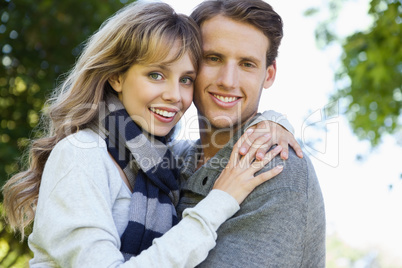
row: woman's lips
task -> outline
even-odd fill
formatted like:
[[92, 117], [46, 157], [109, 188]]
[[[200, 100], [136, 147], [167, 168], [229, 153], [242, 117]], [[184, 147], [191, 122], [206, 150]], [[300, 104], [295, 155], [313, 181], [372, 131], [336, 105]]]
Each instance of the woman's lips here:
[[150, 107], [149, 109], [154, 116], [160, 121], [165, 123], [169, 123], [173, 121], [178, 111], [172, 109], [166, 108], [162, 108]]

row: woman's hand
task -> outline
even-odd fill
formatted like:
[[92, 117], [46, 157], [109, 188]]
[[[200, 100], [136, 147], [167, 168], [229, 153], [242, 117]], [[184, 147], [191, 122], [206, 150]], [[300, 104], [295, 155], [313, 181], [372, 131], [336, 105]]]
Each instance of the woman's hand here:
[[285, 160], [288, 158], [289, 150], [289, 144], [296, 153], [298, 157], [302, 158], [303, 154], [300, 146], [292, 134], [280, 125], [274, 122], [266, 120], [267, 121], [262, 121], [255, 126], [250, 127], [243, 136], [247, 135], [248, 138], [244, 140], [240, 147], [240, 154], [244, 155], [252, 148], [258, 146], [256, 154], [256, 159], [260, 160], [264, 157], [266, 152], [275, 144], [280, 145], [282, 149], [281, 154], [281, 158]]
[[279, 165], [270, 170], [255, 176], [255, 173], [259, 171], [277, 155], [282, 149], [280, 145], [279, 145], [269, 152], [260, 160], [254, 160], [255, 153], [256, 153], [259, 146], [252, 146], [246, 155], [242, 157], [239, 153], [241, 143], [242, 145], [249, 137], [247, 133], [245, 133], [234, 146], [229, 161], [227, 165], [218, 178], [215, 183], [213, 189], [218, 189], [226, 192], [236, 199], [240, 205], [248, 195], [253, 191], [255, 187], [279, 174], [283, 170], [283, 166]]

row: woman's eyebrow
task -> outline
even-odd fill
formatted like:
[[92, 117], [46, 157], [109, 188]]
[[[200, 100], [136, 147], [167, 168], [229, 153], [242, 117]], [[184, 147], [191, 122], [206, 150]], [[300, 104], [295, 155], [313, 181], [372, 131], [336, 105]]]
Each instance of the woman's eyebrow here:
[[190, 70], [183, 73], [185, 73], [186, 74], [191, 75], [195, 75], [198, 73], [194, 70]]
[[150, 68], [157, 68], [168, 71], [169, 70], [170, 70], [169, 66], [166, 64], [151, 64], [147, 66]]

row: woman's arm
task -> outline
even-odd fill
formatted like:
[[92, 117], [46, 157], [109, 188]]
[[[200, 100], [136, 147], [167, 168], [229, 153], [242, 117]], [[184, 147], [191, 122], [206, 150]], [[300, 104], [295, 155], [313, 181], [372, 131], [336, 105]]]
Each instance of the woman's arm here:
[[[33, 232], [29, 238], [29, 244], [34, 253], [34, 258], [30, 263], [32, 267], [54, 266], [71, 267], [189, 267], [197, 265], [205, 259], [208, 253], [215, 245], [216, 231], [221, 224], [239, 209], [236, 187], [232, 184], [215, 189], [201, 202], [195, 207], [185, 211], [183, 220], [160, 238], [155, 239], [152, 246], [126, 263], [120, 249], [120, 235], [115, 223], [121, 219], [114, 218], [117, 210], [124, 212], [119, 205], [130, 202], [120, 196], [121, 190], [125, 186], [113, 162], [103, 146], [89, 149], [82, 149], [72, 146], [69, 142], [62, 141], [54, 150], [49, 158], [43, 175]], [[219, 181], [231, 181], [233, 177], [232, 173]], [[240, 190], [242, 197], [245, 192], [250, 192], [252, 188]]]
[[240, 154], [245, 155], [248, 151], [250, 147], [258, 147], [256, 158], [261, 160], [269, 149], [275, 144], [280, 145], [282, 149], [280, 153], [282, 159], [287, 159], [289, 154], [289, 146], [291, 146], [296, 153], [298, 157], [303, 158], [303, 153], [300, 146], [294, 136], [294, 129], [285, 116], [277, 112], [270, 110], [264, 112], [250, 123], [247, 130], [249, 138], [241, 145]]

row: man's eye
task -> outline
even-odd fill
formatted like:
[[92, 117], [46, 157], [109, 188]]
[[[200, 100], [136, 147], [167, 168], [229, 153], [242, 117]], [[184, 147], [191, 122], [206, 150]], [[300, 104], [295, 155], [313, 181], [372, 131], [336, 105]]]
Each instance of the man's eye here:
[[217, 62], [219, 61], [219, 58], [215, 56], [210, 56], [206, 58], [210, 61]]
[[253, 67], [254, 65], [252, 63], [246, 62], [242, 64], [244, 65], [242, 66], [249, 68]]
[[161, 74], [157, 73], [150, 73], [149, 76], [151, 79], [156, 80], [162, 80], [163, 78], [163, 76]]

